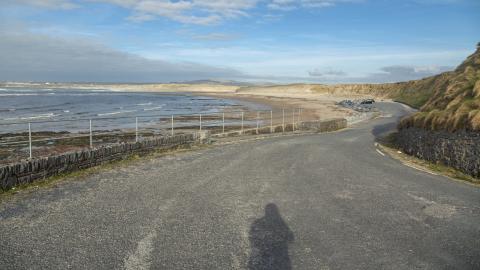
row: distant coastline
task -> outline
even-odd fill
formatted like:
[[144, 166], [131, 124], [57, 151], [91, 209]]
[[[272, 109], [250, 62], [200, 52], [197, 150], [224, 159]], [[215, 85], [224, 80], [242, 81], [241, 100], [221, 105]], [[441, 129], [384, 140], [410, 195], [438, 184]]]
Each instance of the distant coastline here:
[[368, 94], [368, 91], [355, 93], [355, 91], [343, 90], [343, 86], [331, 86], [315, 84], [266, 85], [255, 85], [237, 82], [230, 82], [201, 81], [189, 83], [96, 83], [52, 83], [33, 82], [29, 83], [15, 82], [0, 83], [0, 88], [9, 87], [19, 87], [44, 88], [59, 89], [94, 90], [120, 92], [142, 92], [173, 93], [189, 93], [195, 95], [202, 95], [256, 102], [262, 104], [277, 108], [302, 107], [305, 111], [315, 115], [322, 119], [331, 118], [344, 117], [353, 115], [356, 112], [340, 107], [336, 106], [336, 102], [345, 99], [378, 97], [384, 99], [389, 99], [375, 94]]

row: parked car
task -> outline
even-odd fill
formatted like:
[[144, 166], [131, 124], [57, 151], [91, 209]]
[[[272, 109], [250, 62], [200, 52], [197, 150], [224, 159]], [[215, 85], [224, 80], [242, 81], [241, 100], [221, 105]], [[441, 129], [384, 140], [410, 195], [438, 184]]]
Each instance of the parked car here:
[[362, 100], [361, 103], [362, 104], [371, 104], [375, 103], [375, 100], [373, 99], [364, 99], [366, 100]]

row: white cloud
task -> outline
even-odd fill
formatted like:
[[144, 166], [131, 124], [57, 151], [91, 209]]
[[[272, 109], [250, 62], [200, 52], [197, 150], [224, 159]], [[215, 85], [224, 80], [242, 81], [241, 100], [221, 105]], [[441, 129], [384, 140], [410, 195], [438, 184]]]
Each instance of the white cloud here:
[[[218, 24], [227, 19], [250, 16], [250, 11], [264, 4], [270, 11], [279, 13], [302, 8], [305, 9], [310, 9], [330, 7], [345, 3], [359, 3], [368, 1], [366, 0], [0, 0], [1, 4], [12, 5], [35, 5], [33, 6], [54, 9], [71, 9], [82, 7], [84, 3], [90, 2], [107, 3], [125, 8], [130, 11], [129, 20], [138, 22], [154, 20], [160, 17], [162, 17], [185, 24], [207, 25]], [[406, 2], [421, 4], [454, 4], [463, 2], [466, 0], [406, 0]], [[272, 17], [277, 15], [277, 14], [267, 15]]]
[[[332, 75], [327, 73], [317, 74], [317, 78], [324, 82], [333, 83], [386, 83], [407, 81], [420, 79], [436, 75], [444, 72], [453, 70], [455, 67], [445, 66], [413, 66], [396, 65], [392, 66], [385, 66], [380, 68], [378, 72], [369, 73], [363, 76], [346, 76], [347, 74], [343, 72], [336, 73], [335, 70]], [[309, 76], [312, 76], [311, 72]]]
[[269, 8], [276, 10], [283, 10], [283, 11], [296, 9], [301, 8], [321, 8], [334, 6], [338, 4], [343, 3], [361, 2], [364, 0], [272, 0], [268, 5]]
[[159, 17], [164, 17], [178, 22], [187, 24], [208, 25], [219, 23], [226, 19], [248, 16], [248, 11], [256, 7], [261, 0], [218, 0], [214, 1], [210, 0], [85, 0], [81, 1], [67, 0], [2, 0], [2, 5], [18, 6], [25, 5], [51, 9], [71, 9], [81, 7], [88, 2], [106, 3], [122, 7], [129, 10], [131, 13], [127, 19], [134, 21], [144, 21], [153, 20]]
[[297, 6], [297, 1], [293, 0], [272, 0], [268, 5], [269, 8], [277, 10], [291, 10], [296, 8]]
[[9, 5], [15, 5], [24, 4], [31, 5], [44, 8], [55, 9], [73, 9], [79, 7], [79, 5], [69, 0], [4, 0], [2, 4]]
[[331, 68], [329, 68], [325, 70], [317, 69], [315, 69], [308, 72], [310, 77], [343, 77], [347, 75], [347, 73], [343, 71], [339, 70], [335, 70]]
[[81, 39], [61, 38], [15, 29], [15, 31], [7, 31], [0, 29], [0, 65], [0, 80], [11, 81], [68, 81], [123, 82], [163, 82], [206, 79], [222, 79], [240, 77], [245, 76], [240, 72], [233, 69], [188, 62], [153, 60], [129, 53], [119, 51], [85, 38]]
[[366, 77], [367, 81], [380, 82], [391, 82], [404, 81], [418, 79], [427, 77], [441, 73], [447, 71], [453, 70], [455, 67], [443, 66], [413, 66], [393, 65], [380, 68], [381, 72], [377, 73], [373, 73]]
[[82, 3], [89, 2], [107, 3], [119, 6], [129, 10], [131, 14], [127, 17], [131, 21], [147, 21], [156, 19], [162, 17], [186, 24], [208, 25], [217, 24], [227, 19], [249, 16], [249, 11], [259, 6], [260, 3], [265, 4], [269, 9], [280, 11], [286, 11], [301, 8], [320, 8], [332, 6], [340, 3], [351, 2], [358, 2], [363, 0], [215, 0], [217, 1], [209, 0], [86, 0], [82, 1], [66, 0], [4, 0], [11, 5], [35, 5], [33, 6], [55, 9], [69, 9], [81, 7]]
[[131, 20], [138, 21], [152, 20], [158, 17], [165, 17], [175, 21], [187, 24], [209, 25], [218, 23], [227, 18], [234, 18], [242, 16], [248, 16], [247, 11], [257, 6], [259, 0], [220, 0], [216, 1], [204, 0], [183, 0], [179, 1], [163, 0], [91, 0], [98, 2], [105, 2], [121, 6], [132, 11]]
[[[280, 82], [319, 82], [326, 83], [349, 82], [392, 82], [416, 79], [437, 74], [453, 68], [434, 65], [403, 65], [387, 66], [361, 74], [352, 73], [348, 68], [358, 62], [364, 63], [368, 59], [372, 58], [372, 55], [333, 57], [329, 60], [323, 55], [311, 55], [302, 57], [286, 49], [278, 55], [271, 52], [279, 50], [257, 50], [239, 47], [215, 49], [179, 49], [177, 45], [162, 48], [158, 53], [160, 59], [167, 55], [173, 55], [172, 60], [155, 60], [130, 53], [121, 52], [87, 38], [59, 38], [17, 29], [4, 29], [0, 28], [0, 81], [91, 81], [98, 82], [165, 82], [210, 79], [229, 80], [266, 80]], [[381, 55], [390, 63], [396, 59], [405, 59], [406, 54], [392, 55]], [[303, 73], [292, 72], [292, 70], [306, 70], [315, 66], [319, 68], [311, 68], [307, 76]], [[448, 52], [432, 52], [434, 60]], [[229, 59], [232, 68], [222, 67], [225, 59]], [[415, 54], [410, 58], [412, 62], [421, 55], [425, 57], [425, 53]], [[181, 62], [177, 59], [189, 59], [195, 62]], [[350, 63], [345, 66], [336, 66], [337, 63]]]
[[229, 41], [234, 40], [238, 38], [238, 35], [229, 34], [223, 33], [208, 33], [210, 34], [191, 35], [191, 36], [194, 40], [209, 41]]

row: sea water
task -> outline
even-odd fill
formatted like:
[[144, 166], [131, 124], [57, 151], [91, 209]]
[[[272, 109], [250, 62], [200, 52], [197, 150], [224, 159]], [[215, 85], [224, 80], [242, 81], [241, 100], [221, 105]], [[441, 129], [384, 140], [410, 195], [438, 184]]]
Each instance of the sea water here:
[[97, 129], [107, 130], [127, 128], [134, 126], [135, 117], [139, 117], [143, 121], [157, 121], [162, 118], [167, 119], [173, 115], [177, 117], [183, 115], [213, 114], [221, 112], [225, 107], [239, 106], [257, 110], [268, 109], [262, 105], [222, 98], [215, 98], [184, 93], [125, 92], [114, 91], [102, 89], [58, 89], [0, 88], [0, 133], [25, 132], [29, 122], [33, 125], [35, 131], [52, 131], [59, 132], [63, 131], [74, 132], [88, 129], [90, 118]]

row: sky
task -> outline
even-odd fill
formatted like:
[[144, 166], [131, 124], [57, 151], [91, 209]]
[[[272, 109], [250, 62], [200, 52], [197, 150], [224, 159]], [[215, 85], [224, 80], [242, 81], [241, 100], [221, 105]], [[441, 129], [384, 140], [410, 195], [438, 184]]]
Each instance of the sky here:
[[219, 0], [0, 0], [0, 81], [115, 82], [175, 82], [205, 80], [287, 83], [298, 82], [314, 83], [395, 82], [422, 78], [453, 69], [474, 51], [480, 39], [480, 0]]

